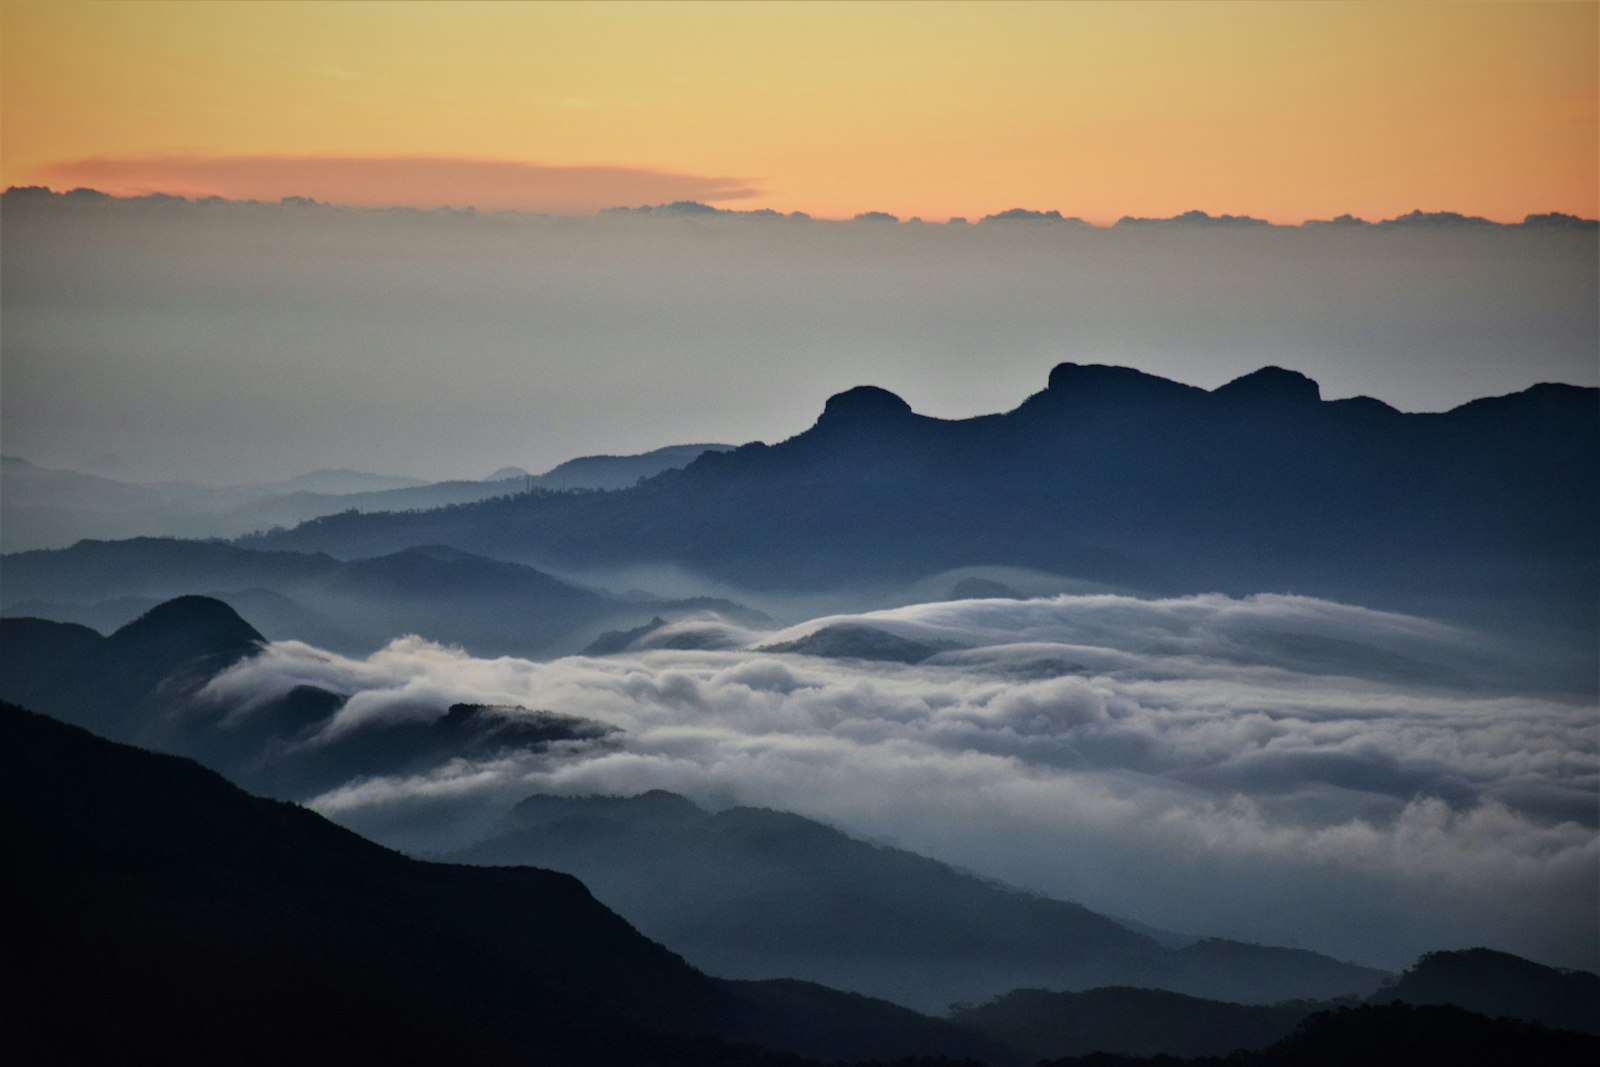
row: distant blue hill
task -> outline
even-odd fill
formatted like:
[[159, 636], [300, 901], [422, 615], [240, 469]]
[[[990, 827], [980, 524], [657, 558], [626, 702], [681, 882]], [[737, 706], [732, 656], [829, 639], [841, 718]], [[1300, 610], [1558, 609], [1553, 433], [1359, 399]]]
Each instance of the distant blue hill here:
[[1047, 387], [1010, 412], [960, 420], [930, 419], [882, 388], [859, 387], [832, 397], [814, 426], [789, 440], [706, 455], [625, 491], [601, 495], [533, 494], [413, 515], [335, 515], [241, 543], [350, 557], [434, 542], [547, 567], [669, 562], [730, 582], [767, 590], [816, 590], [915, 578], [973, 564], [1026, 567], [1153, 592], [1291, 592], [1415, 611], [1593, 633], [1600, 595], [1600, 390], [1550, 383], [1438, 413], [1404, 413], [1368, 396], [1324, 401], [1314, 380], [1271, 366], [1209, 391], [1124, 368], [1064, 363], [1052, 370]]

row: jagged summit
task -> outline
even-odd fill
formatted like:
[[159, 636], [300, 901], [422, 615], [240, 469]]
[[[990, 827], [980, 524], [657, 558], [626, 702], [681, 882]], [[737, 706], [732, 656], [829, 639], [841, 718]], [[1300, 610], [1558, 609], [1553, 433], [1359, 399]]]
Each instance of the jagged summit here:
[[830, 397], [817, 424], [840, 424], [848, 421], [906, 416], [914, 413], [908, 403], [892, 392], [875, 386], [859, 386]]
[[1321, 402], [1319, 383], [1303, 374], [1275, 366], [1268, 366], [1233, 380], [1214, 390], [1212, 395], [1222, 398], [1255, 401], [1266, 401], [1284, 404], [1307, 404]]

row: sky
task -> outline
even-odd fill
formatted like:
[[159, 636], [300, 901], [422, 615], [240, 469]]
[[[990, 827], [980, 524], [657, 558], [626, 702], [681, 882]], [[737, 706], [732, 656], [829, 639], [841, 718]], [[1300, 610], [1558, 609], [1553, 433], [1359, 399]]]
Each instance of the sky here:
[[1017, 408], [1060, 362], [1121, 364], [1209, 389], [1270, 364], [1315, 378], [1328, 399], [1370, 394], [1404, 410], [1439, 410], [1547, 381], [1600, 385], [1600, 230], [1508, 227], [1094, 228], [1048, 223], [921, 224], [657, 215], [551, 218], [265, 204], [253, 206], [11, 195], [5, 199], [0, 446], [32, 463], [130, 480], [272, 481], [331, 466], [427, 478], [481, 478], [509, 464], [539, 473], [578, 455], [637, 453], [671, 444], [779, 441], [810, 427], [831, 395], [865, 383], [892, 390], [922, 414], [959, 419]]
[[[1377, 221], [1421, 208], [1517, 222], [1532, 212], [1597, 216], [1600, 4], [505, 3], [4, 3], [0, 5], [0, 184], [264, 202], [259, 208], [17, 201], [5, 207], [2, 446], [30, 461], [135, 480], [271, 481], [329, 465], [432, 478], [478, 477], [509, 464], [538, 472], [579, 454], [636, 452], [671, 444], [782, 439], [807, 427], [830, 394], [864, 383], [895, 390], [923, 414], [961, 418], [1016, 407], [1061, 360], [1126, 365], [1209, 388], [1270, 363], [1311, 374], [1330, 398], [1369, 394], [1407, 410], [1437, 410], [1548, 380], [1600, 385], [1595, 233], [1151, 233], [943, 224], [1020, 207], [1107, 223], [1198, 210], [1297, 223], [1349, 213]], [[813, 215], [814, 226], [595, 217], [608, 207], [681, 201]], [[835, 225], [869, 210], [942, 225]], [[476, 220], [392, 211], [474, 208]], [[276, 206], [290, 196], [331, 207]]]
[[1414, 209], [1453, 210], [1509, 222], [1542, 211], [1597, 215], [1597, 6], [1572, 4], [1158, 3], [583, 3], [7, 3], [3, 4], [0, 182], [269, 200], [293, 194], [346, 204], [399, 204], [574, 212], [683, 199], [844, 219], [868, 209], [939, 220], [1016, 208], [1055, 209], [1097, 222], [1197, 209], [1294, 222], [1346, 213], [1381, 219]]
[[[1600, 230], [1479, 226], [1298, 228], [1304, 220], [1448, 210], [1514, 224], [1533, 212], [1600, 216], [1600, 5], [1404, 3], [509, 4], [6, 2], [0, 5], [0, 186], [94, 187], [118, 197], [6, 195], [0, 273], [0, 443], [8, 456], [130, 480], [270, 481], [329, 466], [446, 479], [689, 442], [778, 441], [810, 426], [829, 395], [866, 383], [893, 389], [921, 413], [953, 419], [1016, 408], [1061, 361], [1122, 364], [1210, 389], [1270, 363], [1310, 374], [1327, 399], [1369, 394], [1408, 411], [1435, 411], [1550, 380], [1600, 386]], [[981, 871], [1162, 925], [1284, 943], [1315, 926], [1314, 948], [1398, 965], [1417, 950], [1479, 943], [1594, 966], [1596, 757], [1592, 696], [1540, 692], [1509, 653], [1435, 624], [1291, 598], [1156, 603], [1069, 597], [1025, 607], [919, 605], [873, 621], [973, 646], [964, 660], [906, 667], [732, 652], [648, 652], [612, 660], [484, 661], [410, 637], [361, 662], [282, 643], [229, 677], [241, 690], [313, 674], [377, 715], [425, 695], [553, 707], [623, 725], [625, 744], [564, 763], [455, 768], [318, 797], [317, 809], [373, 833], [442, 797], [486, 814], [530, 791], [681, 789], [703, 801], [787, 807]], [[1406, 648], [1435, 668], [1412, 680], [1382, 675], [1383, 655], [1336, 663], [1288, 662], [1259, 636], [1278, 631], [1326, 636], [1325, 647]], [[684, 201], [812, 215], [811, 219], [595, 214], [607, 207]], [[1267, 218], [1281, 227], [1097, 227], [1194, 210]], [[944, 223], [1019, 208], [1057, 211], [1097, 223]], [[872, 210], [926, 223], [843, 221]], [[1484, 664], [1497, 683], [1461, 682]]]

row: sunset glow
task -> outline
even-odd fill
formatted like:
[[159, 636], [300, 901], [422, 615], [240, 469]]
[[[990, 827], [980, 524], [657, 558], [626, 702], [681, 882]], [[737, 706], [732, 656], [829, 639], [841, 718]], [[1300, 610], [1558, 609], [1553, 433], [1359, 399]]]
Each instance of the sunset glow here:
[[573, 211], [682, 198], [843, 218], [868, 209], [939, 219], [1025, 206], [1103, 221], [1200, 209], [1294, 222], [1346, 212], [1380, 218], [1422, 207], [1514, 220], [1534, 211], [1597, 214], [1597, 6], [1593, 4], [524, 4], [10, 3], [4, 6], [3, 183], [269, 199], [300, 194], [336, 202]]

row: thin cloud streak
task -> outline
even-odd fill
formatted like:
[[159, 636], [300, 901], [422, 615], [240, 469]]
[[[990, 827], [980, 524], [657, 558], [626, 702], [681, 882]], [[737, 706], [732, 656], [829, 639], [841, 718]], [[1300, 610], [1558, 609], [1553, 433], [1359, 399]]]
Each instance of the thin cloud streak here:
[[560, 166], [505, 160], [419, 156], [364, 157], [257, 155], [245, 156], [165, 155], [158, 156], [98, 157], [59, 162], [40, 168], [46, 180], [89, 185], [116, 196], [163, 193], [181, 196], [273, 201], [293, 195], [345, 206], [449, 207], [569, 214], [591, 213], [611, 207], [685, 200], [713, 202], [748, 199], [764, 192], [746, 179], [671, 172], [642, 167], [604, 166]]

